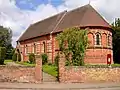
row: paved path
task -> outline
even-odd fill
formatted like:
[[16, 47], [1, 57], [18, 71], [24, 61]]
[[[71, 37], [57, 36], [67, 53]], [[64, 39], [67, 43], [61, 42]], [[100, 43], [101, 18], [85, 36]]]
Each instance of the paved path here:
[[57, 78], [51, 75], [44, 72], [43, 73], [43, 82], [57, 82]]
[[78, 84], [80, 83], [75, 84], [71, 83], [72, 84], [66, 84], [60, 83], [62, 84], [56, 83], [49, 83], [35, 84], [18, 83], [0, 83], [0, 90], [120, 90], [120, 83], [84, 83]]

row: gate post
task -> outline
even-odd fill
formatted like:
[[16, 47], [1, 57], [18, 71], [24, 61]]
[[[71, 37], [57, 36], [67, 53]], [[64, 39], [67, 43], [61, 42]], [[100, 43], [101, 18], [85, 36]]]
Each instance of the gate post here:
[[63, 82], [64, 84], [64, 82], [65, 78], [64, 80], [65, 74], [65, 57], [63, 53], [61, 52], [59, 52], [60, 59], [59, 60], [59, 82]]
[[35, 77], [36, 81], [41, 82], [42, 82], [42, 77], [43, 79], [42, 72], [42, 57], [41, 59], [40, 55], [39, 55], [35, 57], [36, 59], [35, 72]]

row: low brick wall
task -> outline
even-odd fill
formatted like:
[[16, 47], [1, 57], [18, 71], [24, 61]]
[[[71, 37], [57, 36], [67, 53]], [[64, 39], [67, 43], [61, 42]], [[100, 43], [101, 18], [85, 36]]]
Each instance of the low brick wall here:
[[17, 82], [24, 83], [22, 82], [29, 83], [36, 83], [35, 76], [35, 67], [33, 67], [19, 66], [15, 67], [17, 66], [0, 66], [0, 82]]
[[74, 67], [70, 66], [72, 67], [64, 67], [62, 68], [61, 66], [60, 77], [60, 82], [71, 82], [69, 83], [74, 82], [78, 83], [81, 82], [85, 82], [83, 83], [88, 82], [120, 82], [120, 68], [118, 67], [110, 68], [98, 67], [100, 68], [96, 67]]
[[65, 60], [64, 55], [60, 53], [59, 68], [59, 81], [63, 83], [65, 82], [69, 82], [71, 83], [73, 82], [78, 83], [85, 82], [83, 83], [90, 82], [120, 82], [120, 67], [110, 67], [104, 66], [100, 67], [102, 66], [98, 66], [92, 67], [93, 66], [87, 67], [79, 67], [69, 66], [65, 66]]

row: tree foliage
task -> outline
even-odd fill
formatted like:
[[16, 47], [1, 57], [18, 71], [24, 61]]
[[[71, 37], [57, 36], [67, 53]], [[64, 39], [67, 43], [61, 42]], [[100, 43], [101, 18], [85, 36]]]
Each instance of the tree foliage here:
[[3, 65], [4, 63], [5, 56], [6, 50], [6, 48], [4, 47], [0, 47], [0, 65]]
[[59, 57], [60, 59], [59, 54], [57, 54], [54, 59], [54, 63], [57, 67], [59, 63]]
[[29, 59], [30, 63], [35, 63], [35, 57], [34, 53], [30, 53], [29, 55]]
[[13, 49], [12, 44], [11, 44], [6, 47], [7, 52], [6, 50], [6, 55], [5, 59], [12, 59], [14, 47]]
[[85, 51], [87, 47], [88, 43], [88, 39], [87, 32], [86, 30], [82, 30], [78, 28], [74, 27], [76, 28], [69, 28], [65, 30], [57, 36], [57, 39], [59, 43], [60, 52], [61, 50], [64, 54], [67, 61], [71, 62], [70, 64], [77, 66], [84, 65], [84, 59]]
[[17, 53], [14, 53], [12, 57], [12, 59], [15, 63], [17, 60]]
[[2, 47], [6, 47], [11, 44], [12, 38], [12, 30], [5, 28], [1, 26], [0, 27], [0, 46]]
[[19, 53], [17, 54], [18, 58], [19, 63], [21, 60], [21, 54]]
[[119, 18], [115, 19], [116, 20], [112, 23], [113, 35], [113, 52], [114, 62], [116, 63], [120, 63], [120, 54], [119, 56], [120, 52], [120, 19]]
[[4, 58], [8, 59], [12, 59], [12, 52], [13, 48], [11, 43], [12, 41], [12, 30], [8, 29], [9, 28], [5, 28], [1, 26], [0, 27], [0, 47], [5, 47], [7, 51], [6, 52], [6, 57]]
[[43, 65], [47, 63], [48, 63], [48, 57], [46, 53], [42, 53], [44, 54], [41, 54], [42, 62]]

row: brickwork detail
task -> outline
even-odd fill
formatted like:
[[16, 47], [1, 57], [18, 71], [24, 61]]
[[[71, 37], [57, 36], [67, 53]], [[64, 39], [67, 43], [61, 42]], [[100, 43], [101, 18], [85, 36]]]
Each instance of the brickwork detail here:
[[62, 83], [79, 83], [83, 82], [81, 83], [96, 82], [120, 82], [120, 67], [112, 67], [114, 68], [110, 67], [112, 68], [104, 67], [85, 67], [69, 66], [65, 66], [65, 60], [63, 55], [60, 56], [59, 67], [59, 81]]
[[6, 66], [8, 65], [4, 66], [0, 66], [0, 82], [12, 82], [27, 83], [40, 83], [44, 80], [41, 79], [43, 79], [42, 68], [42, 61], [40, 57], [36, 57], [36, 63], [35, 67], [20, 66]]
[[29, 83], [36, 83], [35, 76], [35, 67], [27, 67], [23, 66], [25, 67], [21, 66], [0, 66], [0, 82], [17, 82], [24, 83], [22, 82]]
[[60, 82], [64, 82], [65, 78], [64, 75], [65, 77], [64, 73], [65, 75], [64, 71], [65, 73], [65, 56], [61, 53], [59, 53], [60, 58], [59, 63], [59, 80]]
[[[88, 29], [88, 35], [89, 45], [87, 50], [86, 51], [85, 59], [85, 63], [102, 64], [106, 64], [107, 58], [107, 54], [111, 54], [112, 58], [112, 62], [113, 64], [113, 60], [112, 43], [112, 37], [108, 37], [108, 36], [112, 36], [112, 32], [108, 30], [99, 28], [97, 29], [93, 28], [95, 29], [89, 29], [88, 27], [87, 31]], [[26, 44], [28, 47], [28, 51], [29, 53], [33, 53], [34, 43], [36, 43], [37, 55], [39, 55], [43, 53], [47, 53], [48, 57], [49, 63], [54, 63], [54, 59], [57, 54], [59, 49], [58, 45], [58, 41], [57, 43], [56, 38], [57, 34], [55, 33], [56, 34], [51, 34], [39, 37], [33, 39], [25, 40], [27, 41], [22, 41], [18, 44], [17, 48], [20, 49], [22, 55], [21, 56], [23, 57], [23, 61], [28, 61], [29, 57], [28, 59], [28, 54], [26, 54]], [[96, 34], [99, 33], [100, 37], [100, 45], [96, 45]], [[47, 52], [44, 52], [44, 47], [43, 42], [45, 42], [45, 46], [46, 50], [45, 51]]]
[[42, 82], [43, 77], [42, 74], [43, 76], [42, 71], [42, 59], [41, 58], [37, 56], [36, 59], [35, 72], [35, 77], [36, 81], [41, 82]]

